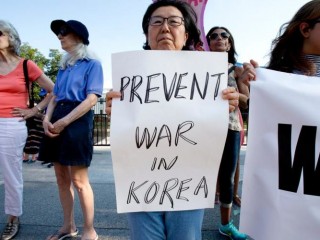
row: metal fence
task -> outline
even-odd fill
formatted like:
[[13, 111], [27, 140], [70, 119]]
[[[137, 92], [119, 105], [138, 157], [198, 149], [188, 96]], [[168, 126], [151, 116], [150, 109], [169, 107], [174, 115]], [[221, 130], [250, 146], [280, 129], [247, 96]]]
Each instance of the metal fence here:
[[[94, 142], [94, 146], [110, 146], [110, 120], [107, 116], [105, 111], [105, 107], [106, 101], [104, 98], [100, 98], [97, 103], [93, 108], [94, 114], [94, 127], [93, 132]], [[244, 111], [243, 110], [242, 114], [244, 125], [244, 141], [243, 145], [247, 145], [247, 141], [248, 119], [248, 112]]]
[[94, 119], [93, 123], [94, 125], [93, 134], [93, 138], [94, 146], [109, 146], [110, 144], [109, 138], [110, 136], [110, 123], [109, 119], [106, 114], [105, 110], [105, 106], [106, 102], [104, 98], [100, 98], [96, 104], [92, 109], [93, 112], [94, 110]]
[[247, 145], [247, 141], [248, 127], [248, 111], [244, 110], [246, 111], [243, 111], [241, 112], [243, 121], [244, 137], [244, 140], [243, 145], [247, 146], [245, 145]]

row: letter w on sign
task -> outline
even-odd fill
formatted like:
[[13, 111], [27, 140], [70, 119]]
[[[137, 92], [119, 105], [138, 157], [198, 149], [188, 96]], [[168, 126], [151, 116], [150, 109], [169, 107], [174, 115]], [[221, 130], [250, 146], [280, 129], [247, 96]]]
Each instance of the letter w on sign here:
[[292, 126], [288, 124], [279, 124], [278, 132], [279, 158], [279, 188], [286, 191], [297, 192], [303, 170], [304, 188], [304, 194], [320, 196], [320, 162], [318, 157], [317, 160], [317, 165], [315, 159], [316, 137], [317, 127], [313, 126], [303, 126], [301, 130], [295, 151], [294, 159], [292, 164], [291, 133]]

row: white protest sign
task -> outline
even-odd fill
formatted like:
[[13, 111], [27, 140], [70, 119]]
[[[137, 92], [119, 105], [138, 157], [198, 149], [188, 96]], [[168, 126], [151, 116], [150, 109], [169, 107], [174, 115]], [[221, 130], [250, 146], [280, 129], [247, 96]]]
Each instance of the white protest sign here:
[[217, 175], [226, 137], [228, 124], [228, 101], [222, 99], [221, 91], [227, 87], [227, 54], [219, 53], [184, 51], [153, 51], [149, 50], [112, 54], [112, 72], [114, 91], [121, 91], [123, 98], [113, 100], [112, 105], [111, 132], [110, 140], [116, 188], [117, 212], [154, 211], [170, 211], [205, 208], [213, 208]]
[[320, 100], [320, 78], [278, 72], [265, 69], [257, 69], [257, 81], [251, 85], [248, 144], [245, 163], [240, 224], [240, 230], [248, 234], [255, 239], [264, 240], [282, 240], [286, 239], [295, 240], [314, 240], [319, 239], [320, 213], [320, 165], [319, 161], [320, 139], [320, 134], [318, 130], [320, 126], [320, 116], [319, 112]]

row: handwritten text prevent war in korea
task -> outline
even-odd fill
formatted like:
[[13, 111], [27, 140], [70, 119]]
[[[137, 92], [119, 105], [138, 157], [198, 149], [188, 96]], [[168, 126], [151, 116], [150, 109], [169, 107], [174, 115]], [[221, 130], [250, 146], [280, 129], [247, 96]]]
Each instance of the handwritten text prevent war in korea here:
[[222, 99], [221, 92], [227, 86], [227, 62], [226, 55], [220, 53], [155, 51], [140, 51], [136, 52], [113, 54], [113, 82], [114, 90], [121, 92], [121, 98], [113, 101], [111, 125], [111, 138], [113, 165], [115, 175], [118, 212], [147, 211], [154, 211], [163, 210], [170, 211], [213, 207], [216, 178], [224, 144], [228, 122], [228, 103]]

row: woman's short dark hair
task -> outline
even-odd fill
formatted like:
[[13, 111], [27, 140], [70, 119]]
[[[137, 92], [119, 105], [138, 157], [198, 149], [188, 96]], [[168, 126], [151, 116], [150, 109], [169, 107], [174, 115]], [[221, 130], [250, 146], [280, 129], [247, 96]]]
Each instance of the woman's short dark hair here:
[[231, 50], [227, 51], [228, 55], [228, 62], [234, 64], [238, 61], [236, 59], [237, 53], [235, 47], [234, 39], [230, 31], [225, 27], [215, 26], [216, 27], [212, 27], [207, 34], [206, 37], [208, 45], [210, 46], [210, 35], [217, 29], [222, 29], [227, 32], [230, 36], [229, 36], [228, 40], [230, 44], [230, 49]]
[[303, 46], [304, 38], [300, 30], [300, 23], [307, 23], [309, 29], [313, 29], [315, 25], [320, 19], [320, 0], [314, 0], [307, 3], [301, 7], [293, 17], [291, 21], [282, 25], [279, 31], [277, 38], [273, 40], [272, 45], [272, 50], [270, 56], [270, 60], [268, 68], [274, 70], [292, 73], [295, 69], [296, 70], [300, 71], [307, 75], [313, 75], [315, 70], [312, 63], [302, 56], [302, 50]]
[[[159, 0], [151, 4], [150, 4], [145, 13], [143, 18], [142, 25], [143, 31], [146, 36], [148, 36], [148, 32], [149, 22], [150, 18], [154, 11], [160, 7], [171, 6], [175, 7], [182, 13], [184, 20], [185, 29], [188, 34], [188, 38], [185, 45], [182, 50], [193, 50], [196, 45], [200, 43], [201, 45], [200, 35], [200, 31], [197, 27], [197, 15], [193, 9], [188, 3], [180, 1], [172, 0]], [[150, 50], [150, 45], [149, 47], [148, 38], [142, 47], [146, 50]]]

